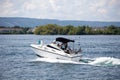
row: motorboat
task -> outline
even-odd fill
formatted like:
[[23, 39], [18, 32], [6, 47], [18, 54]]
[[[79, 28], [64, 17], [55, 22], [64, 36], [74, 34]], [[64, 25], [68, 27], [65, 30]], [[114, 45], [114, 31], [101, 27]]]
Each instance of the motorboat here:
[[[37, 56], [47, 58], [58, 59], [63, 60], [78, 61], [80, 60], [82, 55], [81, 54], [81, 49], [80, 47], [77, 51], [74, 47], [74, 45], [75, 41], [73, 40], [61, 37], [57, 37], [59, 38], [55, 38], [57, 39], [55, 40], [49, 44], [45, 44], [42, 40], [38, 42], [40, 43], [36, 44], [31, 44], [31, 48], [32, 47], [34, 52], [35, 52]], [[72, 43], [73, 44], [73, 48], [72, 49], [69, 45], [69, 43]]]

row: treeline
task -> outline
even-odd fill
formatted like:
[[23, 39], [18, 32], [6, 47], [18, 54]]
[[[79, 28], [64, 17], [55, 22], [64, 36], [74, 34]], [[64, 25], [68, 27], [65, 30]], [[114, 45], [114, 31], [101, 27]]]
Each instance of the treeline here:
[[37, 26], [34, 31], [34, 34], [41, 35], [100, 35], [98, 34], [103, 35], [101, 34], [106, 35], [120, 35], [120, 27], [112, 26], [114, 25], [109, 26], [101, 27], [103, 28], [99, 27], [96, 27], [92, 28], [94, 27], [84, 26], [78, 26], [76, 27], [71, 25], [63, 26], [58, 25], [54, 24], [46, 24], [48, 25]]
[[32, 29], [28, 27], [22, 27], [18, 26], [10, 27], [0, 26], [0, 34], [33, 34]]
[[54, 24], [48, 24], [46, 25], [38, 26], [34, 29], [29, 27], [22, 27], [18, 26], [10, 27], [0, 26], [0, 34], [34, 34], [32, 33], [39, 35], [120, 35], [120, 27], [117, 27], [113, 25], [109, 26], [102, 27], [98, 27], [82, 26], [76, 26], [78, 27], [70, 25], [64, 26], [62, 26]]

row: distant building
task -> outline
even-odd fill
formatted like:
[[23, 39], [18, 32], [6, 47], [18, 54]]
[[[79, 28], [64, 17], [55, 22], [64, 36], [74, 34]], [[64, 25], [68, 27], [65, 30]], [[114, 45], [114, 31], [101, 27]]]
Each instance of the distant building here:
[[105, 27], [93, 27], [92, 30], [94, 31], [101, 30], [105, 30], [107, 28]]
[[0, 28], [0, 34], [4, 34], [15, 33], [19, 33], [23, 31], [21, 28]]

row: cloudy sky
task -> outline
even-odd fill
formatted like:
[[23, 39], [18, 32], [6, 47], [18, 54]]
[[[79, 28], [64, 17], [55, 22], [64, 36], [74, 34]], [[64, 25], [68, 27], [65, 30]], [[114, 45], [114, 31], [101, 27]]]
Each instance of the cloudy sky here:
[[120, 21], [120, 0], [0, 0], [0, 17], [23, 17], [34, 18], [51, 19], [68, 20], [77, 20], [94, 21]]

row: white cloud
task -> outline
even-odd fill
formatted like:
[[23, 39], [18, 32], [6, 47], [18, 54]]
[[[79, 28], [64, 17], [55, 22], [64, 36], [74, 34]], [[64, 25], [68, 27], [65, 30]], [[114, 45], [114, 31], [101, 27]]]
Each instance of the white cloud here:
[[35, 3], [33, 1], [27, 2], [29, 1], [25, 2], [23, 5], [23, 8], [28, 11], [30, 10], [34, 10], [36, 7]]
[[97, 1], [93, 1], [90, 5], [90, 7], [91, 11], [101, 13], [106, 13], [106, 7], [107, 5], [106, 0], [101, 0]]
[[50, 3], [54, 11], [57, 11], [57, 7], [54, 1], [56, 0], [49, 0]]
[[1, 7], [0, 11], [0, 13], [1, 11], [0, 16], [4, 15], [2, 16], [7, 15], [13, 15], [19, 12], [16, 10], [14, 10], [14, 4], [9, 0], [4, 0], [3, 2], [2, 0], [0, 7]]
[[110, 0], [108, 4], [111, 6], [118, 4], [120, 4], [120, 0]]
[[106, 14], [107, 12], [107, 10], [103, 8], [102, 9], [98, 9], [97, 11], [102, 14]]
[[12, 10], [13, 4], [8, 0], [4, 1], [6, 2], [1, 3], [1, 7], [0, 12], [2, 12], [2, 14], [6, 14], [10, 11]]
[[26, 17], [43, 18], [49, 18], [53, 19], [53, 18], [57, 19], [61, 19], [61, 20], [65, 19], [78, 20], [89, 20], [96, 21], [94, 20], [103, 21], [103, 20], [106, 21], [119, 20], [120, 22], [120, 9], [119, 11], [120, 4], [120, 0], [0, 0], [1, 5], [0, 6], [1, 7], [0, 12], [0, 16], [5, 16]]

